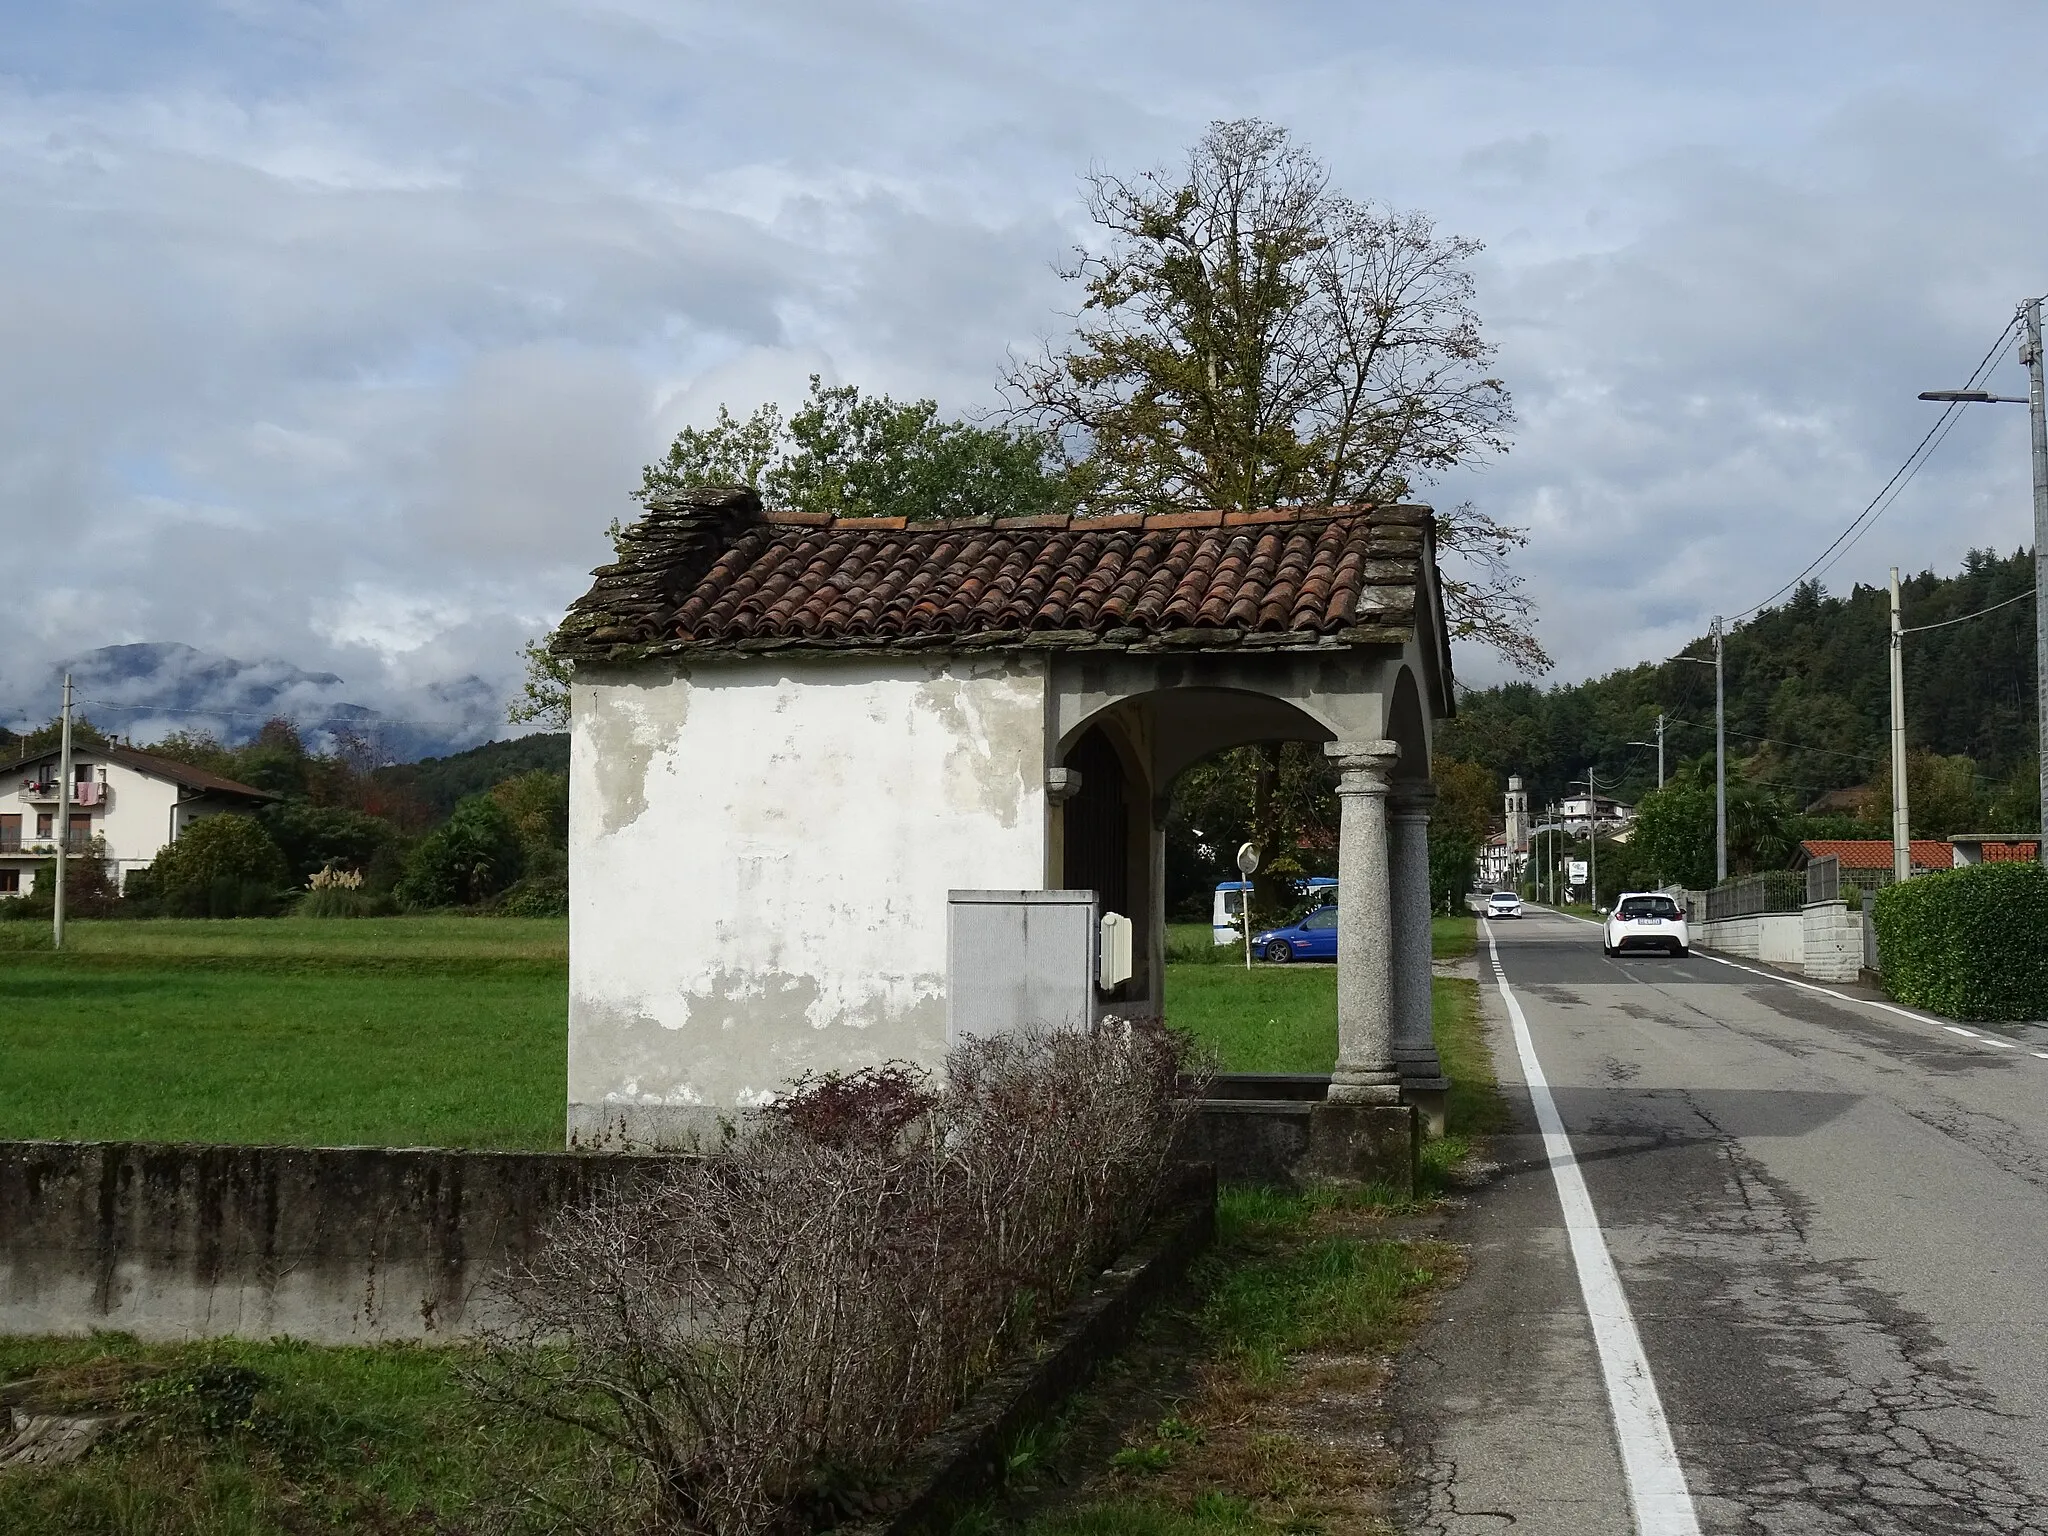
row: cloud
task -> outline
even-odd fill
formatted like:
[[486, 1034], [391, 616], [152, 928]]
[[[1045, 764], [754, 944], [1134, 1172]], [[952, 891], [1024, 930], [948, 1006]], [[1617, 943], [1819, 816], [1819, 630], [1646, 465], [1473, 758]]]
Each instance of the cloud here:
[[[1486, 239], [1481, 301], [1523, 416], [1513, 453], [1435, 488], [1444, 501], [1474, 497], [1533, 531], [1526, 567], [1564, 676], [1653, 655], [1789, 577], [1880, 484], [1928, 420], [1913, 393], [1960, 377], [2022, 294], [2042, 289], [2041, 117], [2021, 71], [2048, 24], [2016, 0], [1938, 16], [1907, 4], [1656, 8], [1607, 3], [1410, 8], [1137, 3], [1031, 8], [903, 3], [345, 4], [248, 0], [124, 15], [53, 6], [17, 18], [0, 109], [0, 512], [21, 564], [0, 680], [37, 687], [50, 660], [108, 643], [169, 640], [341, 674], [360, 701], [396, 708], [437, 684], [508, 686], [517, 645], [581, 590], [646, 463], [681, 424], [800, 395], [809, 373], [973, 410], [994, 407], [1007, 352], [1059, 331], [1073, 301], [1051, 269], [1081, 234], [1080, 174], [1176, 162], [1209, 118], [1257, 111], [1295, 127], [1353, 193], [1432, 210], [1446, 229]], [[1987, 410], [1966, 422], [1836, 580], [2025, 540], [2023, 423]]]

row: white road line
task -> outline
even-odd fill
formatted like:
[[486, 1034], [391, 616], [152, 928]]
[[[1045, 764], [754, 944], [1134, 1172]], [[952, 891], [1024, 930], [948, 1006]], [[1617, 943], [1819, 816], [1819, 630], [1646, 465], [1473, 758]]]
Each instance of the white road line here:
[[1526, 1018], [1508, 982], [1492, 925], [1482, 919], [1500, 992], [1511, 1021], [1522, 1069], [1542, 1133], [1602, 1370], [1639, 1536], [1699, 1536], [1700, 1527], [1644, 1349], [1569, 1138], [1540, 1065]]
[[[1851, 995], [1792, 978], [1781, 973], [1761, 971], [1694, 947], [1692, 955], [1754, 976], [1825, 996], [1846, 1003], [1868, 1007], [1926, 1024], [1935, 1025], [1954, 1033], [2000, 1048], [2017, 1048], [2009, 1043], [1985, 1037], [1946, 1023], [1936, 1016], [1927, 1015], [1896, 1005]], [[1552, 912], [1556, 916], [1598, 927], [1603, 925], [1570, 913]], [[2048, 1053], [2034, 1052], [2039, 1059], [2048, 1060]]]

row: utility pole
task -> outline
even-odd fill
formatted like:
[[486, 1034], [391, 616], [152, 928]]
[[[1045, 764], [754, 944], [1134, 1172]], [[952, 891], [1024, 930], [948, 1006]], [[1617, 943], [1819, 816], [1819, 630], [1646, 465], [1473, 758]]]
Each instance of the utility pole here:
[[1890, 614], [1889, 665], [1891, 728], [1892, 797], [1892, 857], [1894, 882], [1905, 883], [1911, 875], [1902, 654], [1903, 634], [1899, 568], [1891, 567], [1889, 582]]
[[1725, 882], [1728, 877], [1727, 838], [1724, 660], [1723, 656], [1724, 622], [1722, 616], [1716, 615], [1712, 624], [1716, 679], [1716, 883]]
[[1666, 717], [1660, 710], [1656, 725], [1657, 747], [1657, 784], [1660, 791], [1665, 782], [1665, 739]]
[[73, 691], [71, 674], [67, 673], [64, 678], [61, 716], [59, 773], [56, 820], [57, 828], [53, 894], [53, 948], [61, 951], [64, 934], [66, 882], [73, 767], [72, 715]]
[[[2021, 354], [2029, 376], [2036, 608], [2037, 720], [2039, 752], [2038, 782], [2043, 808], [2042, 826], [2048, 829], [2048, 406], [2044, 406], [2043, 340], [2040, 299], [2034, 297], [2024, 307], [2025, 335]], [[2048, 864], [2048, 834], [2037, 840], [2038, 857]]]

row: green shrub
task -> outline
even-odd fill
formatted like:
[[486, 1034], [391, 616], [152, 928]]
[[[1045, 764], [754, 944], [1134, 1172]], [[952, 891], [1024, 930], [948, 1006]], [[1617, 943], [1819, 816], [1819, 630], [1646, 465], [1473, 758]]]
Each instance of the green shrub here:
[[273, 891], [287, 883], [285, 857], [267, 831], [253, 818], [236, 814], [210, 816], [185, 828], [176, 840], [159, 853], [152, 867], [155, 887], [165, 897], [187, 888], [208, 888], [220, 880], [257, 884]]
[[479, 904], [514, 884], [523, 871], [524, 851], [511, 815], [487, 793], [461, 800], [449, 820], [422, 840], [413, 852], [396, 893], [400, 901], [417, 909]]
[[1873, 908], [1884, 987], [1898, 1001], [1954, 1018], [1988, 1020], [2048, 1018], [2048, 871], [2032, 862], [1981, 865], [1922, 876], [1878, 891]]

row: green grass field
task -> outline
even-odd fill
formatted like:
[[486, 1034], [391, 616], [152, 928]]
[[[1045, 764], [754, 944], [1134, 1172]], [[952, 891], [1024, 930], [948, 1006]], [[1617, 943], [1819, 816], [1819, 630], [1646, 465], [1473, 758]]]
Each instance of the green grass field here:
[[421, 919], [109, 922], [72, 924], [63, 954], [49, 952], [46, 933], [0, 930], [0, 1137], [555, 1148], [562, 1144], [565, 1093], [566, 922], [546, 920]]
[[[561, 1146], [565, 1096], [567, 924], [560, 920], [436, 918], [73, 923], [63, 954], [50, 952], [45, 929], [0, 924], [0, 1138], [188, 1140], [324, 1145], [409, 1145], [541, 1149]], [[1248, 973], [1210, 942], [1206, 925], [1179, 925], [1170, 934], [1167, 1016], [1213, 1047], [1224, 1070], [1326, 1072], [1335, 1055], [1335, 968], [1326, 965], [1256, 966]], [[1438, 955], [1470, 953], [1473, 922], [1453, 917], [1436, 923]]]

